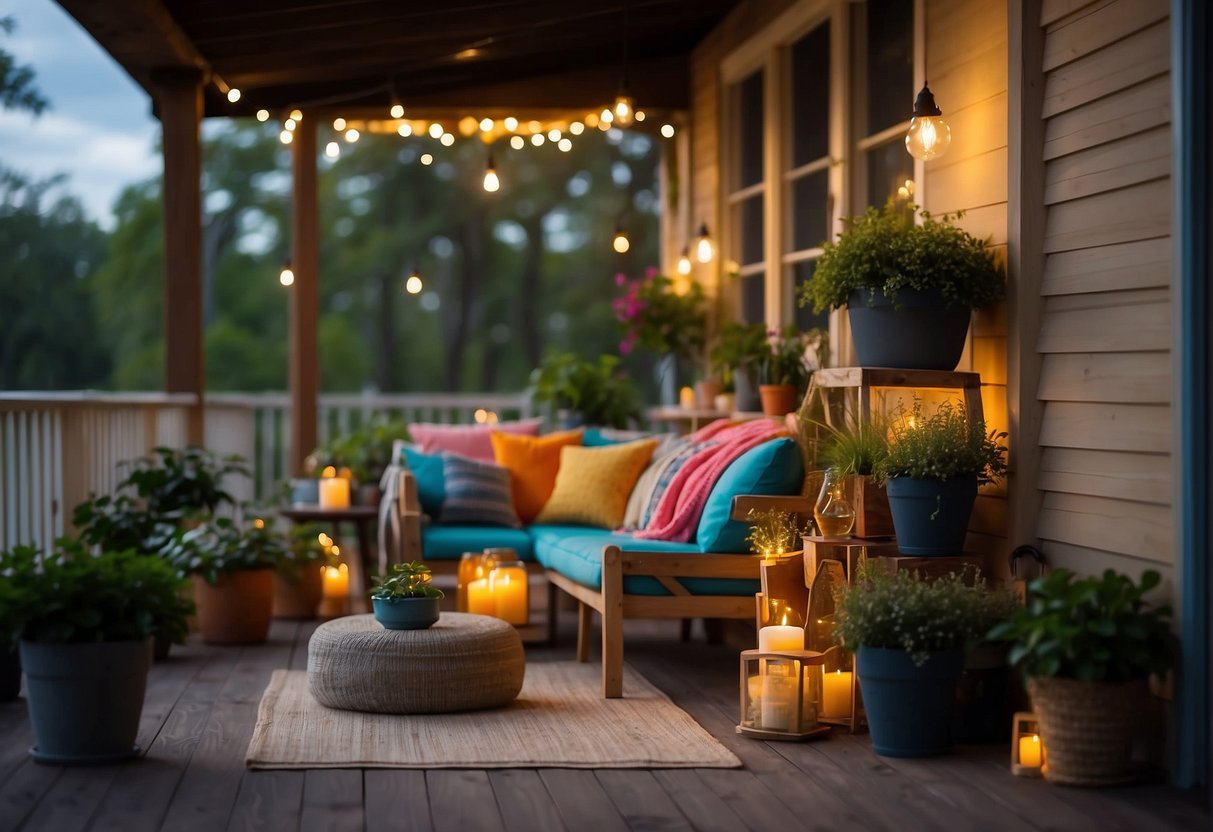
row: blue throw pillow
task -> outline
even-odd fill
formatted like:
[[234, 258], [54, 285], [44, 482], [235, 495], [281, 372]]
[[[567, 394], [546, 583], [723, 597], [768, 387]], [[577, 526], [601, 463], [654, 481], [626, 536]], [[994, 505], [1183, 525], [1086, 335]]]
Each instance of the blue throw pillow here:
[[583, 447], [600, 447], [651, 438], [662, 438], [659, 434], [644, 431], [615, 429], [602, 427], [588, 427], [583, 430], [582, 443]]
[[445, 497], [439, 517], [441, 522], [448, 525], [492, 525], [516, 528], [522, 526], [513, 507], [509, 470], [503, 467], [452, 454], [443, 455], [443, 466]]
[[416, 480], [419, 501], [423, 512], [432, 517], [437, 517], [441, 511], [445, 496], [444, 464], [442, 454], [426, 454], [406, 445], [402, 450], [403, 461]]
[[781, 496], [798, 494], [803, 486], [804, 472], [800, 449], [792, 439], [786, 437], [767, 441], [749, 450], [731, 463], [715, 484], [703, 511], [696, 537], [697, 544], [706, 552], [743, 553], [751, 551], [747, 540], [749, 528], [745, 522], [730, 519], [733, 497], [746, 494]]

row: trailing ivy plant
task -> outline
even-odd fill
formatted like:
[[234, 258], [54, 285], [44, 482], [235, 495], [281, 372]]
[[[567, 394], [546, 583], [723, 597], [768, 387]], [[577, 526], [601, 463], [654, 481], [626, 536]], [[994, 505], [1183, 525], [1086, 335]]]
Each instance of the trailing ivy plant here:
[[1100, 577], [1079, 578], [1070, 570], [1058, 569], [1028, 583], [1026, 603], [1009, 620], [991, 629], [989, 638], [1013, 642], [1008, 657], [1028, 677], [1061, 677], [1092, 681], [1128, 681], [1169, 670], [1175, 658], [1175, 640], [1169, 625], [1171, 610], [1168, 605], [1151, 605], [1145, 596], [1160, 584], [1160, 574], [1152, 569], [1143, 573], [1140, 584], [1108, 568]]
[[372, 580], [376, 585], [371, 591], [371, 597], [380, 600], [392, 600], [406, 598], [444, 598], [444, 593], [432, 585], [432, 573], [430, 568], [418, 562], [394, 564], [386, 576], [373, 576]]

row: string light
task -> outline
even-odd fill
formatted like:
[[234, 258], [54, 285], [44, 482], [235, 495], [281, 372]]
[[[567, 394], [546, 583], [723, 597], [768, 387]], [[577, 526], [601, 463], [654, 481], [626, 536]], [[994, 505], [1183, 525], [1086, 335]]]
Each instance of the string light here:
[[614, 122], [618, 127], [627, 127], [632, 123], [634, 115], [634, 108], [633, 99], [625, 93], [621, 93], [616, 99], [614, 104], [612, 113]]
[[479, 122], [479, 127], [482, 132], [490, 132], [495, 125], [493, 119], [485, 117]]
[[684, 276], [690, 274], [692, 270], [692, 265], [689, 253], [689, 247], [684, 247], [677, 263], [677, 273]]
[[332, 125], [334, 130], [340, 132], [345, 130], [347, 125], [347, 121], [343, 118], [339, 117], [334, 120]]
[[293, 134], [288, 130], [283, 129], [280, 133], [279, 139], [282, 144], [290, 144], [293, 140]]
[[325, 150], [325, 154], [328, 158], [333, 159], [337, 158], [340, 154], [340, 148], [338, 142], [334, 141], [331, 141], [326, 144]]
[[604, 108], [598, 116], [599, 128], [604, 131], [609, 128], [614, 118], [613, 111], [609, 108]]
[[636, 122], [641, 122], [645, 121], [646, 117], [646, 113], [642, 110], [636, 110], [634, 116]]
[[569, 132], [575, 136], [580, 136], [584, 132], [585, 126], [582, 122], [576, 121], [569, 125]]
[[436, 122], [429, 125], [428, 132], [431, 138], [437, 139], [445, 133], [442, 127], [439, 123]]
[[290, 113], [290, 119], [297, 122], [303, 120], [303, 114], [301, 110], [295, 107]]
[[928, 85], [924, 84], [915, 101], [910, 125], [904, 140], [908, 152], [916, 159], [925, 161], [937, 158], [945, 153], [951, 141], [951, 130], [942, 117], [942, 112], [937, 105]]
[[545, 138], [542, 133], [536, 133], [532, 135], [531, 140], [531, 144], [537, 147], [544, 144]]
[[500, 187], [500, 182], [491, 152], [488, 157], [486, 168], [483, 180], [483, 187], [485, 191], [490, 193], [497, 192]]
[[402, 118], [404, 114], [404, 107], [398, 102], [394, 102], [391, 106], [389, 112], [391, 118], [398, 119]]
[[289, 131], [293, 131], [296, 129], [297, 125], [294, 120], [289, 119], [284, 122], [283, 126], [285, 130]]
[[630, 241], [626, 233], [621, 224], [617, 224], [616, 226], [612, 245], [615, 251], [620, 254], [626, 253], [630, 248]]
[[448, 132], [446, 132], [441, 135], [439, 140], [442, 145], [448, 147], [454, 144], [455, 139], [454, 135]]
[[397, 133], [402, 137], [410, 137], [413, 133], [413, 129], [410, 123], [406, 122], [402, 122], [397, 128]]
[[415, 266], [413, 267], [405, 283], [405, 289], [407, 293], [414, 295], [419, 294], [424, 288], [422, 279]]
[[526, 143], [524, 137], [517, 135], [513, 135], [510, 140], [510, 146], [516, 150], [520, 150], [524, 148]]
[[290, 287], [295, 282], [295, 276], [289, 258], [283, 264], [279, 276], [279, 281], [282, 286]]
[[706, 223], [701, 223], [697, 236], [696, 247], [696, 258], [698, 262], [706, 264], [712, 260], [714, 253], [714, 247]]
[[241, 91], [237, 88], [233, 87], [228, 90], [227, 95], [228, 102], [235, 103], [241, 99]]
[[519, 123], [517, 118], [511, 116], [506, 118], [505, 118], [503, 123], [507, 131], [513, 132], [518, 129]]
[[256, 114], [256, 119], [260, 122], [265, 122], [269, 120], [270, 114], [267, 109], [259, 109]]
[[527, 128], [530, 133], [538, 133], [542, 132], [543, 128], [542, 123], [536, 120], [531, 120], [533, 121], [528, 122]]
[[563, 152], [569, 152], [572, 148], [572, 144], [571, 140], [567, 138], [561, 138], [557, 145], [559, 149]]
[[554, 142], [558, 142], [562, 135], [561, 130], [557, 128], [553, 128], [548, 131], [547, 136], [548, 140]]
[[672, 138], [675, 133], [675, 129], [672, 124], [666, 123], [660, 129], [661, 135], [666, 138]]
[[428, 166], [432, 164], [434, 157], [429, 153], [424, 153], [420, 156], [419, 160], [422, 164]]
[[357, 129], [351, 128], [345, 132], [344, 137], [347, 142], [352, 143], [357, 142], [360, 137], [360, 133]]

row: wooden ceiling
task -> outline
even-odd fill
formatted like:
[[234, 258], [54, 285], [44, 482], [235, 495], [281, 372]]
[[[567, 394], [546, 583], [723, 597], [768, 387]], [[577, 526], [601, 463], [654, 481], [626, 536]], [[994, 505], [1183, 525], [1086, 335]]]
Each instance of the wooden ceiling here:
[[[592, 108], [614, 99], [622, 81], [626, 27], [628, 89], [641, 107], [657, 110], [687, 109], [689, 98], [687, 65], [691, 49], [737, 4], [738, 0], [380, 0], [132, 0], [104, 3], [93, 0], [59, 0], [60, 4], [151, 94], [153, 73], [177, 67], [199, 67], [209, 76], [205, 107], [207, 116], [251, 115], [261, 107], [276, 112], [290, 107], [339, 109], [352, 115], [382, 116], [395, 98], [414, 113], [429, 108]], [[232, 105], [223, 94], [229, 86], [242, 90], [242, 100]]]

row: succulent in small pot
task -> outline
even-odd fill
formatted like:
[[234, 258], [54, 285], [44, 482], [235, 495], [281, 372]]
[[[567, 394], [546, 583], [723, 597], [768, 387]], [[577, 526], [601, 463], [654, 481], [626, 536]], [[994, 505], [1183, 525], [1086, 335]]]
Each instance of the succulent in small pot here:
[[376, 618], [386, 629], [423, 629], [432, 626], [439, 618], [439, 601], [444, 597], [444, 593], [432, 585], [432, 573], [429, 567], [417, 562], [393, 565], [386, 576], [374, 576], [373, 580], [376, 585], [371, 594], [373, 609]]

